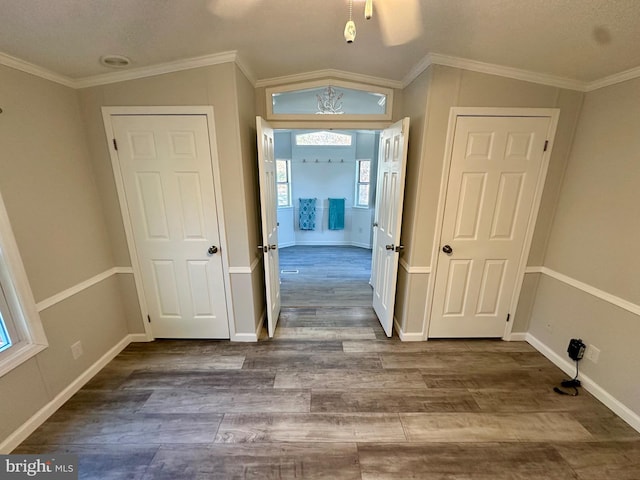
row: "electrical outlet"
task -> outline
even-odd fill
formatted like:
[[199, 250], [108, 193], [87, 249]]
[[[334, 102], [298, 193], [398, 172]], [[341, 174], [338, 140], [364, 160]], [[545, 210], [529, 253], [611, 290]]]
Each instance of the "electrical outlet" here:
[[593, 345], [590, 344], [587, 349], [585, 355], [587, 359], [588, 359], [594, 363], [598, 363], [600, 353], [600, 349], [599, 349]]
[[72, 345], [71, 346], [71, 350], [74, 360], [76, 360], [81, 356], [83, 355], [83, 350], [82, 345], [80, 340]]

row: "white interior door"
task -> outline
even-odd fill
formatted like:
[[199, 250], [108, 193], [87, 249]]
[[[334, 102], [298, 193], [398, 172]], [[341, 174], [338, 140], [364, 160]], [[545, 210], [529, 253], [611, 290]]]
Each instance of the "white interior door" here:
[[372, 267], [373, 297], [373, 307], [386, 334], [389, 338], [392, 334], [398, 263], [400, 248], [400, 239], [403, 203], [409, 127], [409, 118], [405, 118], [381, 132], [377, 179], [375, 232], [374, 237]]
[[542, 172], [545, 146], [551, 121], [550, 117], [470, 117], [459, 116], [456, 121], [437, 268], [429, 332], [429, 337], [503, 337], [516, 282], [530, 218], [534, 211], [534, 200]]
[[117, 146], [117, 153], [144, 291], [154, 336], [162, 338], [229, 338], [229, 330], [212, 168], [212, 159], [206, 115], [115, 115], [111, 117]]
[[274, 131], [263, 118], [257, 117], [256, 121], [257, 127], [257, 137], [260, 191], [263, 245], [259, 247], [263, 250], [267, 306], [268, 333], [270, 338], [274, 335], [281, 308], [278, 242], [277, 199], [276, 164], [274, 154]]

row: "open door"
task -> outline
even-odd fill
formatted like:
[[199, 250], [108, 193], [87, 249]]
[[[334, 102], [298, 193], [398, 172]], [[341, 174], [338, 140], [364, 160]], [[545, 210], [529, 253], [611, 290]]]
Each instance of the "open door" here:
[[263, 245], [258, 247], [263, 251], [267, 307], [268, 335], [273, 338], [281, 307], [279, 266], [278, 241], [276, 177], [276, 166], [274, 154], [274, 131], [265, 120], [258, 116], [256, 120], [260, 191]]
[[403, 248], [400, 244], [400, 239], [404, 192], [409, 126], [409, 118], [405, 118], [381, 132], [378, 166], [376, 201], [376, 214], [372, 264], [373, 302], [373, 307], [387, 336], [392, 336], [397, 273], [399, 252]]

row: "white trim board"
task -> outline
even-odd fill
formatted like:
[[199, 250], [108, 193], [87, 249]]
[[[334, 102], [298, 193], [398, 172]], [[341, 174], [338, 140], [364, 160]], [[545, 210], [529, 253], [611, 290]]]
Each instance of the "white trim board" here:
[[431, 65], [442, 65], [540, 84], [584, 92], [588, 92], [640, 77], [640, 66], [636, 67], [592, 81], [584, 81], [511, 67], [441, 54], [435, 52], [426, 54], [417, 64], [412, 67], [402, 80], [395, 80], [332, 69], [319, 70], [297, 74], [263, 79], [257, 79], [248, 64], [239, 57], [236, 50], [189, 58], [121, 71], [89, 76], [77, 79], [57, 73], [51, 70], [0, 52], [0, 64], [75, 89], [79, 89], [176, 72], [189, 69], [231, 62], [235, 63], [255, 88], [312, 80], [329, 77], [336, 77], [351, 81], [397, 89], [403, 89]]
[[425, 70], [432, 65], [440, 65], [499, 76], [539, 84], [552, 86], [560, 88], [580, 91], [584, 92], [588, 90], [590, 83], [578, 80], [511, 67], [477, 61], [473, 60], [434, 53], [429, 53], [406, 75], [402, 82], [402, 88], [406, 87]]
[[540, 273], [548, 276], [552, 278], [598, 298], [611, 304], [628, 311], [636, 315], [640, 315], [640, 305], [631, 302], [607, 292], [563, 274], [543, 266], [541, 267], [527, 267], [525, 273]]
[[[159, 64], [124, 70], [95, 75], [75, 80], [74, 87], [78, 89], [96, 86], [149, 77], [202, 67], [210, 66], [225, 63], [237, 62], [237, 51], [228, 51], [215, 54], [189, 58]], [[246, 74], [244, 68], [244, 64], [238, 67]]]
[[40, 312], [79, 293], [88, 288], [116, 274], [132, 274], [133, 272], [132, 267], [114, 267], [75, 285], [63, 291], [37, 303], [36, 307], [39, 313]]
[[258, 342], [259, 339], [266, 320], [267, 312], [265, 308], [262, 313], [259, 321], [256, 327], [256, 333], [237, 333], [232, 337], [231, 337], [230, 341], [241, 342]]
[[398, 322], [397, 318], [394, 315], [393, 323], [394, 329], [397, 333], [400, 340], [408, 342], [413, 341], [421, 341], [419, 342], [425, 341], [423, 337], [422, 332], [414, 333], [405, 333], [402, 329]]
[[431, 266], [410, 266], [405, 259], [401, 257], [399, 260], [399, 264], [407, 273], [412, 274], [431, 274]]
[[25, 73], [31, 74], [37, 77], [44, 79], [72, 88], [77, 88], [75, 80], [69, 77], [57, 73], [40, 66], [30, 63], [16, 57], [0, 52], [0, 65], [3, 65]]
[[[588, 376], [581, 372], [580, 377], [582, 387], [590, 393], [638, 432], [640, 432], [640, 416], [634, 412], [610, 394]], [[576, 372], [574, 364], [556, 353], [549, 347], [531, 334], [527, 332], [526, 337], [526, 341], [534, 347], [538, 351], [568, 375], [572, 375]]]
[[141, 338], [139, 335], [127, 335], [78, 377], [61, 392], [33, 415], [23, 424], [6, 438], [0, 445], [0, 454], [8, 454], [19, 445], [52, 415], [67, 401], [135, 339]]
[[256, 268], [262, 259], [261, 255], [255, 257], [250, 266], [246, 267], [246, 266], [231, 267], [231, 265], [228, 270], [230, 274], [251, 274]]
[[255, 85], [256, 88], [310, 81], [325, 78], [334, 78], [385, 87], [399, 89], [403, 88], [403, 84], [401, 81], [393, 80], [367, 75], [332, 69], [320, 70], [284, 76], [256, 80]]

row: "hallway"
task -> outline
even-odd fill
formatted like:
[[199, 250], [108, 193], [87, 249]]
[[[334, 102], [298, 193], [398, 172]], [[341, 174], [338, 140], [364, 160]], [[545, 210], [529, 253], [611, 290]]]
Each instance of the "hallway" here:
[[371, 250], [349, 246], [294, 246], [280, 249], [281, 293], [283, 307], [302, 306], [323, 306], [350, 307], [365, 306], [372, 307], [372, 290], [369, 284], [371, 269]]

